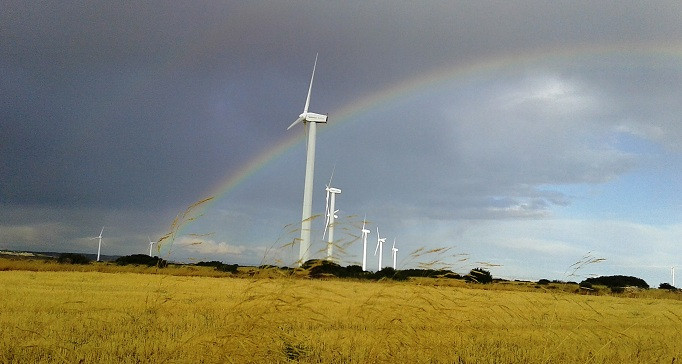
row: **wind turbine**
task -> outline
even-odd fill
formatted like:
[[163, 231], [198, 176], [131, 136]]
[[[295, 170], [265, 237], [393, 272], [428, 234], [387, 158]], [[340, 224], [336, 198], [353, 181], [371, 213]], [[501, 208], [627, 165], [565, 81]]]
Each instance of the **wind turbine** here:
[[378, 227], [377, 228], [377, 246], [376, 246], [374, 255], [376, 256], [378, 250], [379, 254], [378, 265], [378, 270], [382, 270], [382, 263], [383, 247], [383, 243], [385, 243], [386, 239], [387, 238], [380, 238]]
[[394, 240], [392, 248], [393, 267], [394, 271], [396, 269], [397, 265], [397, 254], [398, 250], [395, 246], [396, 239], [394, 237]]
[[309, 259], [311, 242], [310, 240], [311, 232], [312, 208], [312, 201], [314, 170], [316, 127], [317, 123], [327, 123], [327, 115], [308, 112], [309, 105], [317, 59], [317, 53], [316, 56], [307, 96], [303, 112], [299, 116], [287, 129], [288, 130], [297, 124], [303, 122], [304, 126], [308, 126], [307, 154], [306, 159], [306, 171], [304, 185], [303, 207], [302, 210], [300, 248], [298, 265], [300, 266]]
[[334, 222], [337, 217], [336, 213], [340, 210], [335, 210], [335, 198], [336, 194], [340, 194], [341, 190], [337, 188], [331, 187], [331, 184], [333, 176], [333, 171], [330, 179], [329, 184], [326, 185], [326, 205], [325, 210], [326, 218], [325, 227], [323, 235], [323, 240], [327, 230], [329, 231], [327, 243], [327, 260], [332, 261], [333, 249]]
[[362, 232], [363, 246], [363, 254], [362, 267], [363, 271], [367, 271], [366, 263], [367, 259], [367, 237], [370, 232], [371, 231], [365, 228], [366, 220], [366, 216], [364, 220], [363, 218], [363, 224], [361, 232]]
[[99, 263], [100, 259], [101, 246], [102, 240], [102, 236], [104, 227], [103, 227], [99, 235], [99, 236], [91, 238], [91, 240], [95, 240], [97, 239], [99, 240], [98, 247], [97, 256], [97, 260]]
[[674, 288], [675, 286], [675, 266], [672, 266], [671, 269], [671, 275], [672, 283], [671, 283]]
[[148, 235], [149, 247], [149, 256], [152, 257], [152, 248], [155, 243], [158, 243], [156, 242], [152, 242]]

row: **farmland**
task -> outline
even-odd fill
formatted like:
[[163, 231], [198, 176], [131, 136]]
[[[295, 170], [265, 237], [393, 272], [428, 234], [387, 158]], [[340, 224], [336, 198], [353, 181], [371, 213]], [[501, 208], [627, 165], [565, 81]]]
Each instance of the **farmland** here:
[[576, 362], [585, 363], [658, 362], [670, 363], [682, 357], [682, 343], [677, 339], [682, 325], [682, 305], [679, 294], [656, 290], [620, 295], [583, 295], [561, 286], [538, 287], [509, 284], [479, 285], [444, 279], [414, 279], [404, 282], [391, 281], [315, 280], [272, 273], [235, 278], [227, 275], [210, 277], [208, 273], [170, 275], [152, 271], [133, 271], [106, 265], [98, 271], [17, 270], [5, 261], [0, 276], [0, 362], [123, 362], [314, 362], [337, 363], [399, 362], [422, 363]]

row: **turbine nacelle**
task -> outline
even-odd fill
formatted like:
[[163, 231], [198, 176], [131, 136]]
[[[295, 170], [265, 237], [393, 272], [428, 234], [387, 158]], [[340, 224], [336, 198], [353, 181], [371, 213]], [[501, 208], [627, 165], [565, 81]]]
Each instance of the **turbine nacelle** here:
[[152, 255], [152, 251], [153, 245], [157, 243], [158, 242], [155, 242], [151, 241], [150, 237], [148, 236], [149, 245], [150, 249], [149, 254], [150, 258]]
[[367, 235], [371, 232], [370, 230], [366, 229], [366, 215], [364, 219], [363, 218], [363, 222], [362, 229], [361, 230], [362, 234]]
[[320, 114], [309, 112], [308, 113], [299, 115], [299, 118], [303, 118], [303, 121], [308, 122], [326, 123], [327, 121], [328, 116], [324, 114]]
[[97, 236], [90, 239], [94, 240], [97, 239], [101, 239], [103, 234], [104, 227], [103, 227], [99, 235], [100, 236]]
[[340, 194], [341, 192], [341, 190], [337, 188], [331, 187], [326, 187], [326, 190], [330, 193], [336, 194]]
[[305, 113], [302, 113], [297, 120], [296, 120], [286, 129], [288, 130], [295, 126], [296, 125], [301, 122], [327, 123], [327, 120], [328, 116], [323, 114], [320, 114], [309, 112]]

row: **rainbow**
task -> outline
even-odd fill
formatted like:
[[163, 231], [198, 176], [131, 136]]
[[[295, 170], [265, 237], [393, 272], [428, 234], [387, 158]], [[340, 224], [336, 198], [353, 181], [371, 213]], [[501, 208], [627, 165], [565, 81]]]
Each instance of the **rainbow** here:
[[[533, 52], [516, 53], [479, 60], [462, 65], [437, 69], [400, 82], [372, 94], [359, 97], [357, 101], [347, 105], [333, 112], [334, 117], [329, 125], [323, 128], [321, 132], [327, 132], [339, 125], [360, 120], [358, 116], [370, 110], [397, 103], [409, 96], [458, 81], [463, 83], [469, 80], [475, 80], [479, 77], [491, 76], [503, 70], [511, 70], [536, 64], [559, 64], [574, 60], [603, 59], [607, 57], [645, 57], [649, 59], [672, 60], [676, 62], [682, 61], [682, 43], [678, 45], [663, 45], [646, 43], [638, 45], [590, 45], [573, 48], [546, 49]], [[205, 192], [203, 196], [214, 196], [211, 202], [203, 205], [201, 209], [203, 211], [229, 193], [256, 173], [267, 166], [293, 147], [304, 141], [304, 133], [291, 133], [295, 135], [286, 137], [268, 149], [263, 151], [240, 168], [226, 176], [222, 181]]]

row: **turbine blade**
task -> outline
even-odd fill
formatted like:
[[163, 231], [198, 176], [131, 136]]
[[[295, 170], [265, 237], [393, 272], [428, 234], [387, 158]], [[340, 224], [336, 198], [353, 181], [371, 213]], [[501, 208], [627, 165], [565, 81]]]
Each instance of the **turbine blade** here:
[[328, 183], [327, 187], [331, 187], [331, 184], [335, 170], [336, 164], [334, 164], [332, 172], [330, 177], [329, 184]]
[[323, 235], [323, 239], [325, 238], [327, 229], [329, 225], [330, 219], [329, 207], [328, 203], [329, 199], [329, 190], [327, 190], [326, 202], [325, 211], [325, 225]]
[[329, 203], [329, 199], [330, 193], [329, 189], [326, 189], [325, 211], [326, 220], [325, 225], [325, 230], [327, 226], [328, 225], [330, 216]]
[[378, 228], [377, 226], [377, 246], [376, 246], [374, 255], [377, 255], [378, 250], [380, 243], [380, 239], [381, 241]]
[[326, 197], [325, 212], [328, 213], [329, 205], [329, 198], [330, 192], [328, 188], [326, 190]]
[[297, 124], [306, 119], [305, 118], [304, 116], [303, 116], [301, 116], [293, 122], [287, 129], [288, 130], [290, 129]]
[[316, 65], [318, 54], [316, 54], [316, 56], [313, 71], [311, 77], [311, 79], [308, 92], [304, 109], [304, 114], [308, 112], [309, 105], [311, 93]]

